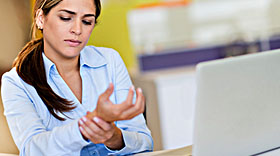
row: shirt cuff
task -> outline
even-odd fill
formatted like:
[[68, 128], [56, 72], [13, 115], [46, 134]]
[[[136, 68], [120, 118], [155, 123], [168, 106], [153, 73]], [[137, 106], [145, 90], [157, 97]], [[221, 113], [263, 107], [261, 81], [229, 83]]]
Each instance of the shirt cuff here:
[[77, 119], [73, 122], [75, 122], [75, 124], [74, 128], [76, 128], [76, 132], [75, 130], [77, 138], [80, 140], [81, 140], [81, 144], [84, 146], [85, 146], [91, 143], [90, 141], [86, 140], [85, 140], [80, 131], [78, 121], [80, 119]]
[[135, 152], [135, 149], [138, 149], [138, 142], [137, 135], [133, 132], [127, 131], [120, 129], [122, 133], [123, 138], [125, 146], [125, 147], [120, 150], [113, 150], [109, 149], [106, 145], [105, 148], [110, 152], [107, 154], [112, 155], [122, 155], [131, 154]]

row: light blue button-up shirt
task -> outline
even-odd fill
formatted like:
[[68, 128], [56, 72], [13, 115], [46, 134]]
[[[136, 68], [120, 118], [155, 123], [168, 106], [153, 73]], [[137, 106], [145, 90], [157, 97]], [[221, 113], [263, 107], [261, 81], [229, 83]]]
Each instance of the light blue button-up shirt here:
[[129, 89], [132, 84], [125, 66], [121, 58], [117, 52], [111, 49], [88, 46], [83, 49], [80, 54], [80, 73], [82, 80], [82, 105], [77, 99], [73, 93], [59, 74], [54, 63], [52, 62], [42, 53], [45, 67], [45, 71], [48, 83], [54, 92], [63, 98], [73, 101], [76, 108], [70, 112], [64, 113], [72, 119], [70, 119], [58, 113], [59, 116], [66, 118], [65, 122], [58, 120], [52, 116], [34, 88], [34, 87], [24, 82], [17, 73], [15, 68], [3, 75], [2, 80], [2, 86], [1, 90], [4, 109], [4, 113], [7, 119], [9, 127], [16, 145], [20, 151], [20, 155], [34, 156], [43, 155], [53, 156], [68, 155], [90, 155], [94, 156], [111, 154], [118, 155], [123, 155], [147, 151], [151, 151], [153, 147], [153, 141], [142, 114], [130, 120], [115, 122], [116, 126], [121, 129], [123, 136], [125, 147], [118, 151], [112, 151], [102, 144], [95, 144], [84, 140], [78, 128], [78, 120], [85, 115], [87, 111], [94, 111], [98, 98], [107, 88], [111, 81], [114, 85], [114, 92], [110, 98], [112, 102], [117, 104], [122, 102], [126, 99]]

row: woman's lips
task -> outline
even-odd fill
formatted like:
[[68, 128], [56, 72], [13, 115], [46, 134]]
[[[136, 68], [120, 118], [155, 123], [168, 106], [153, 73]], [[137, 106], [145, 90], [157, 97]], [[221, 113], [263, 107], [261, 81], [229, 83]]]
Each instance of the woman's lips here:
[[66, 43], [71, 47], [75, 47], [79, 46], [82, 42], [78, 40], [74, 40], [68, 39], [70, 40], [65, 40]]

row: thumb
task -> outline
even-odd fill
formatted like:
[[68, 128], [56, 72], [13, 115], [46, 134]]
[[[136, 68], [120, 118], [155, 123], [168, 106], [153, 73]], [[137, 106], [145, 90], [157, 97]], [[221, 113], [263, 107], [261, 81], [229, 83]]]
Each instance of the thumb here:
[[102, 93], [103, 98], [108, 99], [110, 97], [114, 90], [114, 87], [112, 83], [110, 83], [109, 86], [103, 94]]

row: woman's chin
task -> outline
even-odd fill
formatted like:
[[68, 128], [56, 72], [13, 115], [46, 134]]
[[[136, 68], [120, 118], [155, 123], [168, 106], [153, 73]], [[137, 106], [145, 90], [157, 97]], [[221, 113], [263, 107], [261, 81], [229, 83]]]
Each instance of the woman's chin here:
[[80, 51], [82, 50], [79, 49], [68, 49], [66, 50], [62, 53], [63, 57], [70, 58], [68, 59], [74, 58], [80, 55]]

